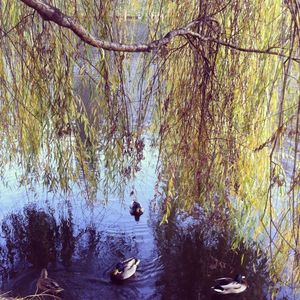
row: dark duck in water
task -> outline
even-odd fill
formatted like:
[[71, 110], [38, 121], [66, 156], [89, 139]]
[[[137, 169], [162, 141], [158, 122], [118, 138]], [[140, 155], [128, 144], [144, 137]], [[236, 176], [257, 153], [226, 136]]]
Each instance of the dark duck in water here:
[[41, 274], [37, 282], [37, 291], [44, 293], [54, 294], [55, 295], [63, 291], [63, 290], [56, 281], [48, 277], [48, 273], [46, 268], [42, 269]]
[[130, 214], [134, 216], [136, 221], [139, 221], [140, 216], [144, 213], [144, 210], [140, 204], [136, 201], [132, 201], [131, 205], [130, 206]]

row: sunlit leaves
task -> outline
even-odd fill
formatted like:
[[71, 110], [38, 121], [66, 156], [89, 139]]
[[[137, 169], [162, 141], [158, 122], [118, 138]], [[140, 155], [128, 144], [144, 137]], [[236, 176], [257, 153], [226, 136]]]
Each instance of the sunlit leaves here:
[[[100, 183], [107, 193], [112, 182], [112, 190], [124, 187], [127, 180], [133, 177], [139, 170], [145, 144], [142, 136], [146, 127], [150, 127], [154, 142], [160, 149], [159, 178], [163, 190], [162, 197], [163, 223], [176, 208], [191, 211], [196, 201], [208, 211], [231, 212], [232, 227], [236, 229], [235, 246], [242, 239], [255, 238], [260, 241], [264, 238], [270, 243], [268, 250], [276, 271], [284, 271], [284, 257], [298, 245], [299, 225], [299, 170], [297, 109], [299, 84], [297, 64], [286, 59], [286, 55], [298, 56], [299, 37], [293, 36], [296, 28], [289, 7], [289, 1], [171, 1], [56, 1], [52, 2], [66, 14], [73, 16], [95, 35], [110, 40], [135, 43], [160, 37], [170, 29], [179, 28], [197, 18], [198, 22], [191, 29], [207, 38], [200, 39], [193, 36], [177, 37], [167, 46], [152, 54], [142, 55], [102, 52], [83, 44], [72, 32], [45, 21], [37, 14], [30, 14], [31, 9], [14, 1], [1, 1], [0, 89], [1, 167], [11, 160], [22, 166], [24, 173], [21, 181], [27, 183], [29, 178], [42, 179], [49, 189], [62, 189], [67, 192], [74, 181], [82, 185], [87, 198], [95, 200]], [[238, 51], [238, 47], [252, 49], [277, 49], [284, 57]], [[141, 17], [144, 21], [137, 24], [137, 33], [129, 32]], [[155, 119], [151, 119], [155, 107]], [[227, 47], [223, 44], [230, 43], [232, 47]]]
[[[256, 238], [259, 242], [266, 239], [270, 242], [270, 251], [276, 271], [284, 271], [284, 256], [293, 245], [292, 233], [286, 233], [285, 229], [292, 226], [299, 229], [291, 215], [299, 215], [295, 208], [298, 202], [298, 197], [289, 197], [286, 183], [290, 181], [291, 164], [294, 146], [287, 150], [288, 141], [286, 128], [294, 127], [291, 116], [295, 114], [298, 97], [292, 94], [298, 89], [298, 84], [292, 79], [287, 83], [283, 112], [280, 107], [284, 64], [288, 61], [277, 57], [239, 52], [225, 47], [214, 49], [214, 45], [190, 41], [191, 51], [184, 49], [175, 53], [164, 62], [163, 82], [157, 116], [160, 126], [162, 167], [165, 175], [163, 183], [168, 188], [170, 178], [174, 176], [174, 193], [176, 197], [171, 198], [172, 206], [187, 210], [193, 209], [193, 204], [198, 201], [205, 207], [221, 210], [224, 205], [232, 210], [232, 224], [237, 231], [236, 244], [242, 239]], [[213, 17], [220, 23], [220, 37], [238, 46], [266, 49], [272, 46], [282, 47], [282, 53], [289, 55], [288, 49], [291, 45], [290, 16], [286, 15], [287, 9], [280, 1], [257, 2], [235, 2]], [[163, 204], [164, 220], [168, 219], [170, 200], [166, 187]], [[178, 12], [178, 3], [173, 2], [164, 7], [172, 15]], [[218, 4], [207, 6], [203, 3], [201, 12], [218, 11]], [[164, 18], [166, 23], [176, 27], [181, 20]], [[277, 125], [280, 115], [285, 125], [285, 131]], [[204, 25], [198, 29], [212, 35]], [[190, 13], [190, 20], [193, 13], [191, 9], [185, 13]], [[253, 151], [263, 145], [258, 152]], [[292, 69], [299, 66], [293, 63]], [[216, 52], [216, 60], [212, 57]], [[282, 239], [286, 234], [287, 240]]]
[[[71, 32], [65, 31], [54, 25], [43, 21], [39, 15], [23, 16], [29, 12], [29, 8], [15, 1], [10, 2], [4, 1], [2, 8], [6, 13], [1, 20], [1, 26], [3, 30], [12, 31], [7, 34], [3, 31], [1, 35], [0, 79], [1, 91], [1, 133], [6, 134], [1, 141], [1, 151], [9, 153], [9, 159], [23, 166], [26, 175], [32, 174], [37, 180], [41, 175], [45, 184], [52, 190], [59, 187], [66, 191], [70, 188], [70, 181], [79, 181], [81, 177], [92, 185], [96, 186], [99, 179], [99, 171], [95, 166], [97, 151], [102, 150], [107, 157], [106, 161], [113, 162], [114, 167], [109, 172], [121, 171], [123, 167], [114, 165], [116, 161], [122, 161], [122, 146], [119, 141], [123, 136], [117, 132], [124, 129], [121, 122], [114, 128], [116, 123], [114, 119], [110, 122], [110, 118], [114, 118], [121, 112], [116, 96], [119, 91], [120, 79], [113, 69], [108, 70], [106, 59], [103, 52], [99, 52], [99, 63], [94, 65], [95, 54], [89, 49], [78, 43], [77, 39]], [[76, 7], [57, 0], [55, 4], [67, 14], [77, 14], [80, 20], [85, 22], [81, 17], [100, 13], [94, 18], [100, 18], [110, 13], [111, 1], [103, 1], [95, 8], [91, 2], [77, 1]], [[82, 85], [80, 91], [86, 92], [78, 96], [78, 79], [73, 77], [79, 74]], [[93, 24], [94, 20], [86, 18], [86, 27]], [[117, 141], [110, 144], [105, 141], [106, 138]], [[103, 24], [96, 28], [103, 34]], [[4, 165], [6, 155], [2, 155], [2, 161]], [[98, 88], [92, 83], [98, 81]], [[86, 97], [87, 90], [90, 95]]]

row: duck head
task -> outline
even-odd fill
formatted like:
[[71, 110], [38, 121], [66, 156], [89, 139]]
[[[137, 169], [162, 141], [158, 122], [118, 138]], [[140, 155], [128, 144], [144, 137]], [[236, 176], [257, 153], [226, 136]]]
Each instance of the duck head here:
[[117, 275], [121, 273], [118, 269], [114, 269], [112, 273], [112, 275], [116, 276]]
[[40, 278], [44, 278], [42, 279], [47, 278], [48, 278], [48, 272], [46, 268], [43, 268], [41, 272]]
[[246, 277], [240, 274], [237, 274], [234, 280], [239, 283], [245, 282]]
[[136, 209], [136, 213], [139, 214], [143, 214], [144, 211], [142, 207], [137, 207]]

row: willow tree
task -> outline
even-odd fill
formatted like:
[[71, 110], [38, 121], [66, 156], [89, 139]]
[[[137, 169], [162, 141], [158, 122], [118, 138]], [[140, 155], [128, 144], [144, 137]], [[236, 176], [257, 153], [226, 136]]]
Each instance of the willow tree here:
[[[300, 41], [299, 22], [299, 5], [296, 0], [276, 1], [175, 1], [134, 1], [130, 3], [104, 0], [99, 3], [81, 0], [74, 1], [4, 0], [1, 4], [0, 89], [1, 109], [1, 170], [9, 163], [17, 161], [23, 168], [22, 182], [39, 179], [52, 188], [60, 187], [67, 190], [71, 182], [85, 178], [87, 194], [93, 195], [101, 182], [105, 188], [109, 182], [125, 181], [138, 171], [144, 148], [143, 135], [147, 126], [159, 148], [160, 158], [158, 178], [164, 213], [163, 221], [167, 220], [173, 208], [191, 210], [196, 202], [208, 210], [222, 212], [229, 210], [233, 213], [229, 222], [238, 228], [236, 239], [255, 236], [259, 242], [266, 235], [275, 273], [285, 271], [287, 257], [294, 263], [299, 254], [299, 236], [300, 210], [298, 194], [299, 178], [298, 148], [299, 106], [299, 45]], [[125, 33], [123, 16], [129, 12], [134, 17], [142, 17], [142, 23], [147, 25], [147, 35], [140, 40]], [[139, 83], [129, 86], [128, 79], [132, 71], [128, 66], [135, 54], [140, 53]], [[293, 265], [292, 280], [299, 281], [299, 266]], [[145, 121], [151, 112], [153, 118], [150, 125]]]

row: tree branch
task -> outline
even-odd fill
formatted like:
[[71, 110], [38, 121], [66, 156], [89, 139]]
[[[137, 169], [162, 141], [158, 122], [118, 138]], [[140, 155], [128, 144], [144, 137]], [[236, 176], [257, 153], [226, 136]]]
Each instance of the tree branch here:
[[[3, 35], [0, 36], [0, 39], [4, 38], [6, 36], [12, 31], [14, 30], [22, 24], [28, 17], [31, 17], [35, 14], [33, 13], [29, 13], [31, 14], [26, 15], [19, 21], [18, 22], [18, 23], [11, 28], [7, 31], [6, 31], [0, 27], [0, 31], [3, 32]], [[1, 5], [0, 7], [1, 9]]]
[[186, 34], [186, 29], [179, 28], [172, 31], [167, 34], [162, 38], [158, 40], [155, 40], [147, 44], [133, 44], [129, 45], [112, 42], [101, 40], [96, 38], [85, 29], [81, 24], [71, 17], [64, 14], [57, 8], [45, 3], [40, 0], [20, 0], [24, 3], [38, 12], [41, 16], [41, 17], [47, 21], [52, 21], [57, 24], [63, 27], [67, 28], [71, 30], [83, 41], [88, 44], [95, 47], [100, 48], [107, 50], [119, 51], [128, 52], [149, 52], [154, 49], [158, 48], [169, 43], [173, 37]]
[[210, 37], [204, 37], [199, 34], [195, 32], [189, 30], [185, 33], [198, 38], [203, 41], [215, 42], [216, 43], [223, 46], [234, 49], [241, 52], [253, 53], [264, 54], [275, 55], [281, 57], [290, 58], [295, 61], [299, 63], [300, 63], [300, 58], [295, 57], [291, 57], [282, 53], [274, 51], [271, 50], [275, 48], [276, 47], [270, 47], [266, 49], [261, 49], [245, 48], [241, 47]]
[[[263, 54], [274, 55], [281, 57], [289, 57], [281, 53], [270, 50], [275, 47], [271, 47], [265, 50], [240, 47], [211, 37], [205, 37], [188, 29], [199, 22], [199, 20], [193, 21], [186, 26], [182, 28], [175, 29], [169, 32], [163, 37], [146, 44], [124, 44], [102, 40], [95, 37], [90, 33], [77, 21], [71, 17], [64, 14], [57, 8], [48, 4], [47, 4], [40, 0], [20, 0], [25, 4], [38, 12], [44, 20], [54, 22], [60, 26], [70, 29], [83, 41], [91, 46], [108, 50], [126, 52], [149, 52], [160, 47], [168, 44], [175, 36], [192, 36], [198, 38], [202, 41], [207, 42], [212, 42], [243, 52]], [[299, 63], [300, 63], [300, 59], [298, 58], [291, 57], [291, 59]]]

